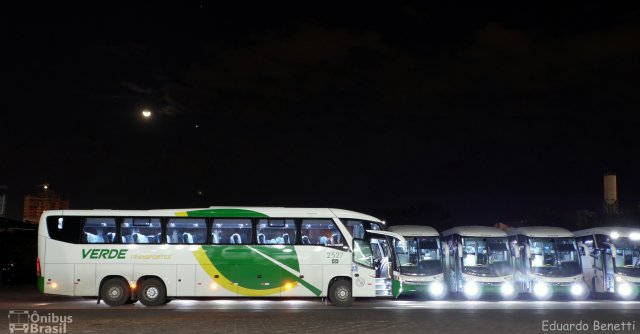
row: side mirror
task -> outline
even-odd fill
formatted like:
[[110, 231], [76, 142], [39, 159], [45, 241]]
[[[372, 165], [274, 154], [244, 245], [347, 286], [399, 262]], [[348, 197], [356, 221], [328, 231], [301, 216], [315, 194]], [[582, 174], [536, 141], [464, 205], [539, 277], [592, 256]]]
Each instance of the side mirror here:
[[579, 245], [582, 247], [584, 252], [585, 256], [591, 256], [591, 254], [588, 246], [584, 244]]
[[615, 258], [617, 254], [617, 249], [615, 245], [611, 244], [610, 246], [612, 259], [613, 258]]
[[463, 247], [462, 244], [458, 243], [457, 247], [458, 257], [460, 257], [460, 258], [464, 257], [463, 251]]
[[527, 258], [531, 258], [531, 250], [530, 245], [526, 244], [525, 245], [525, 253], [527, 257]]
[[443, 246], [443, 255], [446, 257], [450, 256], [449, 255], [449, 250], [450, 252], [449, 246], [446, 242]]

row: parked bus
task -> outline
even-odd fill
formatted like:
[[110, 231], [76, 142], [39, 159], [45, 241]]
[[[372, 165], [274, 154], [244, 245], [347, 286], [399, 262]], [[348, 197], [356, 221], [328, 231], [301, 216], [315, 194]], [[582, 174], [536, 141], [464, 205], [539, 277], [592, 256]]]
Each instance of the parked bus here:
[[170, 298], [195, 296], [202, 297], [327, 297], [336, 306], [349, 306], [354, 297], [376, 297], [376, 279], [386, 280], [374, 267], [371, 244], [372, 240], [384, 240], [391, 244], [393, 237], [403, 240], [401, 236], [382, 230], [381, 221], [375, 217], [351, 211], [336, 209], [211, 207], [202, 209], [156, 210], [57, 210], [44, 212], [39, 223], [37, 264], [39, 289], [42, 293], [75, 296], [96, 296], [112, 307], [139, 300], [145, 306], [159, 306]]
[[584, 282], [582, 273], [581, 260], [573, 233], [563, 228], [557, 227], [532, 226], [510, 229], [508, 233], [513, 252], [516, 256], [516, 276], [519, 283], [518, 288], [523, 292], [533, 294], [536, 298], [544, 300], [549, 299], [556, 295], [568, 295], [575, 299], [586, 299], [589, 294], [589, 289]]
[[517, 297], [518, 292], [514, 283], [514, 272], [513, 261], [508, 243], [507, 234], [498, 228], [485, 226], [460, 226], [442, 232], [442, 236], [445, 259], [444, 274], [449, 286], [450, 292], [461, 293], [468, 299], [476, 299], [488, 295], [500, 296], [505, 299], [513, 299]]
[[394, 287], [398, 290], [398, 294], [418, 294], [427, 296], [433, 299], [441, 299], [445, 297], [447, 293], [447, 289], [444, 283], [444, 278], [442, 260], [442, 252], [439, 234], [433, 227], [426, 226], [398, 225], [396, 226], [390, 226], [387, 230], [403, 236], [406, 240], [406, 252], [403, 251], [405, 245], [395, 245], [396, 254], [397, 258], [396, 262], [397, 266], [394, 270]]
[[640, 229], [624, 227], [597, 227], [573, 232], [579, 245], [584, 245], [588, 248], [589, 252], [582, 251], [582, 263], [593, 263], [593, 266], [583, 266], [584, 281], [591, 287], [592, 292], [596, 295], [609, 294], [616, 295], [624, 299], [636, 299], [640, 293]]

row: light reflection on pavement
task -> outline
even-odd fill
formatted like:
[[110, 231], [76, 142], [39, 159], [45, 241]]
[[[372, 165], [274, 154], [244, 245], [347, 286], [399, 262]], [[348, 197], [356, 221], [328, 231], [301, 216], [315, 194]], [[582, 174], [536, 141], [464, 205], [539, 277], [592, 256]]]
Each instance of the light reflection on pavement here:
[[[589, 309], [593, 310], [632, 309], [640, 310], [640, 301], [591, 300], [587, 301], [547, 301], [525, 300], [509, 301], [483, 300], [479, 301], [451, 300], [438, 301], [430, 300], [362, 299], [357, 299], [350, 308], [355, 309], [497, 309]], [[247, 299], [243, 298], [233, 299], [190, 299], [186, 298], [173, 300], [167, 304], [149, 309], [183, 310], [196, 309], [224, 309], [245, 310], [277, 309], [281, 310], [320, 309], [336, 309], [328, 301], [320, 299]], [[49, 309], [102, 309], [106, 308], [119, 309], [147, 309], [139, 303], [112, 308], [102, 302], [98, 305], [96, 299], [42, 295], [38, 300], [22, 300], [18, 297], [10, 298], [1, 298], [0, 309], [26, 308]]]

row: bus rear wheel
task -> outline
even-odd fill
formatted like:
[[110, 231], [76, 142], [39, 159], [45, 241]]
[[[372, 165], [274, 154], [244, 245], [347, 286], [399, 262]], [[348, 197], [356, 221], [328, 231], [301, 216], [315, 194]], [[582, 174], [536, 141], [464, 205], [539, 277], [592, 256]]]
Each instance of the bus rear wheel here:
[[352, 293], [352, 289], [350, 281], [344, 280], [337, 280], [330, 286], [329, 291], [329, 298], [332, 303], [336, 306], [343, 307], [351, 306], [353, 300]]
[[143, 281], [140, 287], [138, 295], [139, 301], [144, 305], [149, 307], [152, 306], [158, 306], [164, 304], [166, 299], [166, 291], [163, 283], [158, 279], [154, 278], [150, 278]]
[[111, 278], [104, 282], [100, 290], [100, 297], [107, 305], [112, 306], [120, 306], [125, 304], [129, 300], [130, 296], [130, 292], [128, 284], [124, 280], [120, 278]]

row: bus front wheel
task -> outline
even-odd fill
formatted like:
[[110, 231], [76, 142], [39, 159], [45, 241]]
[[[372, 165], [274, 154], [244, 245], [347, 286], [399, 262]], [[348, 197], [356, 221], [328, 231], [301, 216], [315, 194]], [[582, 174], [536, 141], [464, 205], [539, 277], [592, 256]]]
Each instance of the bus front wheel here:
[[100, 294], [101, 298], [107, 305], [112, 306], [120, 306], [125, 304], [129, 300], [130, 296], [130, 292], [128, 284], [124, 280], [120, 278], [112, 278], [104, 282], [101, 288]]
[[329, 298], [332, 303], [336, 306], [342, 307], [351, 306], [353, 301], [352, 292], [351, 282], [347, 280], [337, 280], [330, 286], [329, 291]]
[[158, 279], [154, 278], [150, 278], [143, 281], [140, 287], [138, 296], [139, 300], [143, 305], [148, 306], [158, 306], [164, 303], [166, 298], [166, 291], [163, 283]]

